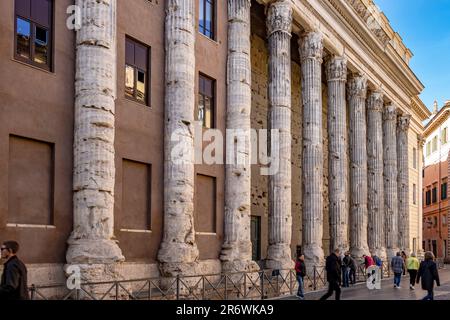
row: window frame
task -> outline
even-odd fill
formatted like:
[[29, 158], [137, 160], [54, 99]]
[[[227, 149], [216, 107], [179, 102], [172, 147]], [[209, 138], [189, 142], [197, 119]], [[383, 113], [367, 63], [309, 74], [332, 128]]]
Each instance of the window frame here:
[[[198, 15], [199, 15], [198, 22], [198, 32], [208, 38], [214, 41], [216, 41], [216, 30], [217, 8], [217, 1], [215, 0], [200, 0], [199, 2]], [[210, 2], [211, 4], [212, 9], [211, 18], [211, 29], [210, 31], [211, 35], [206, 34], [206, 24], [202, 27], [201, 26], [200, 22], [201, 18], [205, 19], [202, 21], [206, 22], [206, 2]], [[203, 10], [203, 17], [200, 17], [200, 11], [201, 7]], [[203, 31], [200, 29], [203, 28]]]
[[431, 203], [433, 204], [438, 202], [438, 194], [437, 185], [433, 185], [431, 195], [432, 193], [431, 198]]
[[[140, 104], [144, 106], [151, 107], [151, 46], [147, 45], [144, 43], [128, 35], [125, 35], [125, 39], [124, 70], [125, 76], [123, 84], [124, 86], [124, 95], [126, 99]], [[127, 41], [133, 42], [134, 46], [137, 44], [144, 47], [147, 49], [147, 70], [143, 70], [138, 66], [127, 63], [127, 53], [126, 47]], [[126, 91], [126, 70], [127, 66], [133, 67], [134, 77], [134, 81], [133, 86], [134, 93], [133, 97], [129, 96]], [[138, 72], [141, 71], [145, 73], [145, 97], [144, 101], [137, 99], [137, 92]]]
[[[50, 24], [48, 28], [36, 22], [31, 19], [31, 13], [29, 17], [20, 16], [17, 12], [16, 0], [14, 0], [14, 60], [18, 61], [49, 72], [53, 72], [54, 68], [54, 40], [55, 18], [54, 10], [55, 4], [54, 0], [48, 0], [49, 4], [49, 8]], [[17, 52], [18, 47], [17, 42], [17, 33], [18, 29], [17, 22], [18, 18], [26, 21], [30, 23], [30, 58], [25, 58], [19, 55]], [[39, 63], [34, 61], [35, 53], [36, 28], [37, 26], [48, 31], [48, 51], [47, 58], [48, 60], [46, 64]]]
[[416, 191], [417, 187], [416, 184], [413, 184], [413, 204], [416, 205], [417, 203], [417, 198]]
[[[203, 100], [206, 96], [207, 97], [211, 99], [211, 126], [209, 127], [205, 126], [204, 122], [205, 118], [202, 121], [202, 128], [209, 129], [216, 129], [216, 122], [217, 124], [216, 117], [216, 109], [217, 102], [216, 104], [217, 97], [216, 93], [217, 91], [216, 86], [217, 88], [217, 83], [216, 79], [213, 78], [206, 75], [202, 73], [199, 73], [198, 78], [197, 102], [196, 107], [196, 121], [200, 121], [199, 117], [198, 116], [200, 100], [200, 96], [202, 96]], [[212, 82], [211, 89], [212, 87], [212, 97], [208, 97], [204, 92], [201, 92], [200, 84], [201, 80], [201, 78], [208, 80]]]
[[443, 181], [441, 184], [441, 200], [445, 200], [447, 199], [448, 187], [447, 181]]

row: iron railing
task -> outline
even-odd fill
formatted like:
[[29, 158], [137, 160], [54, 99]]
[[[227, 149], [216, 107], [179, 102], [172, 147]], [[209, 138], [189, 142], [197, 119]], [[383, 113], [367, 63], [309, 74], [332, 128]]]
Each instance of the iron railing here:
[[[31, 300], [225, 300], [256, 299], [261, 300], [279, 297], [287, 295], [293, 295], [297, 290], [296, 272], [292, 269], [286, 270], [270, 270], [254, 272], [226, 273], [192, 276], [163, 277], [128, 280], [97, 282], [82, 282], [78, 288], [70, 289], [64, 284], [41, 286], [32, 285], [29, 289]], [[319, 290], [327, 286], [326, 274], [324, 266], [315, 266], [312, 271], [304, 277], [304, 290], [307, 292]], [[356, 271], [356, 282], [365, 282], [367, 278], [364, 267], [360, 266]], [[382, 277], [390, 277], [390, 270], [388, 264], [384, 264], [382, 268]]]

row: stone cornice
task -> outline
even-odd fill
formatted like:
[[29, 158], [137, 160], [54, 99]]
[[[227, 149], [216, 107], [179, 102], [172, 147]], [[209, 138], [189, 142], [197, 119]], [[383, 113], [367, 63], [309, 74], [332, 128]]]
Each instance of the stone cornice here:
[[411, 98], [411, 102], [410, 105], [413, 110], [420, 117], [421, 121], [423, 121], [427, 119], [431, 116], [431, 113], [425, 105], [418, 96]]

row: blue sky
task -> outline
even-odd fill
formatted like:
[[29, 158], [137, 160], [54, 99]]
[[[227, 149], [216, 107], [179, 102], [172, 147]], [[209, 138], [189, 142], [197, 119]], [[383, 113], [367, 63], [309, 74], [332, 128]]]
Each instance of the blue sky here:
[[425, 86], [425, 88], [421, 95], [421, 98], [428, 108], [432, 109], [433, 103], [436, 98], [440, 108], [446, 100], [450, 100], [450, 0], [375, 0], [375, 2], [388, 18], [394, 30], [398, 32], [402, 38], [406, 46], [412, 51], [414, 55], [410, 63], [412, 69]]

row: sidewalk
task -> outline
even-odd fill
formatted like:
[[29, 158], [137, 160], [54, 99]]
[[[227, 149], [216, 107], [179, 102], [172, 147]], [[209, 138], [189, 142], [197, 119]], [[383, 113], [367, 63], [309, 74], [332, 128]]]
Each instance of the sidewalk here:
[[[401, 284], [401, 288], [397, 289], [393, 287], [393, 277], [382, 280], [381, 286], [381, 290], [369, 290], [364, 283], [358, 284], [352, 287], [346, 288], [342, 288], [341, 299], [344, 300], [420, 300], [428, 293], [421, 289], [420, 283], [415, 285], [415, 290], [409, 290], [409, 275], [407, 274], [406, 276], [402, 276]], [[440, 269], [439, 272], [441, 287], [435, 287], [435, 300], [450, 300], [450, 265], [446, 265], [444, 269]], [[318, 291], [305, 293], [306, 300], [317, 300], [328, 290], [322, 290]], [[279, 300], [299, 300], [294, 296], [288, 296]], [[328, 299], [334, 299], [334, 294], [333, 296]]]

